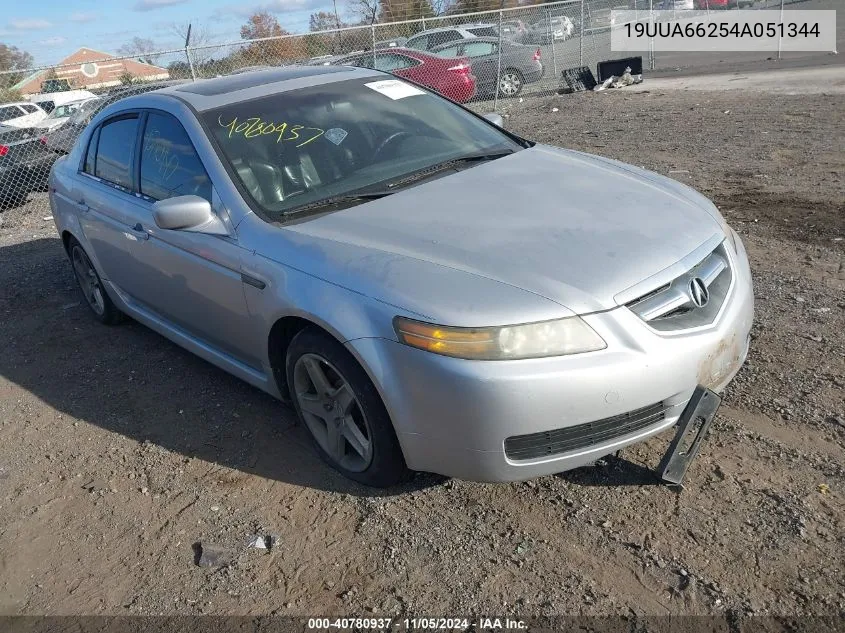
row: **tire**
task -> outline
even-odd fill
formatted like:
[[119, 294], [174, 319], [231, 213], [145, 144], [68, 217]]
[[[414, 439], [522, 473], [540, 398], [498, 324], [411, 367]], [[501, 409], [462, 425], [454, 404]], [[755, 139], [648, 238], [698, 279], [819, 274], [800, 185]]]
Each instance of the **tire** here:
[[339, 342], [315, 328], [306, 328], [295, 336], [288, 349], [286, 359], [286, 377], [292, 400], [300, 422], [306, 427], [320, 457], [335, 469], [348, 478], [368, 486], [382, 488], [393, 486], [405, 480], [409, 475], [391, 420], [377, 391], [364, 370], [350, 353]]
[[67, 249], [73, 272], [86, 303], [97, 320], [106, 325], [115, 325], [123, 321], [123, 313], [119, 311], [110, 298], [103, 285], [100, 277], [80, 243], [74, 238], [70, 236]]
[[503, 70], [496, 87], [501, 97], [514, 97], [520, 94], [524, 86], [524, 79], [520, 71], [512, 68]]

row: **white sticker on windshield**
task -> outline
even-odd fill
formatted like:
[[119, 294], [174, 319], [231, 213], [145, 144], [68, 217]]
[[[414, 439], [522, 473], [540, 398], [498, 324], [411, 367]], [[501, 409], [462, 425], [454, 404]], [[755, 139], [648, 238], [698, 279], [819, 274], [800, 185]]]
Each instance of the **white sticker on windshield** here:
[[412, 85], [395, 79], [366, 83], [365, 86], [382, 94], [394, 100], [396, 100], [411, 96], [427, 94], [424, 91]]
[[331, 128], [324, 133], [324, 137], [328, 140], [334, 144], [339, 146], [341, 142], [345, 139], [349, 132], [339, 128]]

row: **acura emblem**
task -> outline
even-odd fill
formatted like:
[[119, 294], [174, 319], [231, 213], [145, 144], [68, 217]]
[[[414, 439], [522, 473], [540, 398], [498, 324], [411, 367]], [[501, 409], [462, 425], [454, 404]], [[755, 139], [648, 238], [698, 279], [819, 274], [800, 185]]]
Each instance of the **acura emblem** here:
[[709, 301], [709, 292], [703, 280], [699, 277], [695, 277], [690, 281], [689, 290], [690, 297], [693, 303], [698, 307], [705, 307]]

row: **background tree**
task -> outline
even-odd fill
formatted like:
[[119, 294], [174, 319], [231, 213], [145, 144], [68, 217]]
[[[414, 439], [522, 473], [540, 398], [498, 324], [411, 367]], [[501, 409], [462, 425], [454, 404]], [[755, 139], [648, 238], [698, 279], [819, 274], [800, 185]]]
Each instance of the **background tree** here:
[[[185, 61], [174, 61], [167, 66], [168, 74], [171, 79], [190, 79], [191, 77], [190, 65]], [[197, 65], [195, 61], [195, 67]]]
[[359, 24], [371, 24], [377, 20], [379, 8], [379, 0], [347, 0], [347, 12], [351, 15], [353, 20]]
[[179, 46], [184, 46], [190, 29], [190, 43], [192, 60], [195, 66], [206, 63], [213, 56], [216, 50], [215, 48], [202, 48], [211, 44], [211, 35], [206, 27], [201, 24], [194, 24], [187, 22], [170, 24], [168, 30], [177, 40]]
[[[336, 14], [322, 11], [311, 14], [308, 28], [311, 33], [305, 37], [308, 57], [330, 54], [341, 54], [344, 50], [344, 40], [351, 44], [357, 34], [343, 33], [336, 30], [350, 26], [347, 22], [340, 21]], [[325, 31], [335, 31], [330, 33], [321, 33]]]
[[289, 37], [290, 33], [283, 29], [275, 17], [266, 11], [254, 13], [245, 24], [240, 28], [241, 39], [250, 40], [265, 38], [279, 38], [261, 42], [254, 42], [245, 48], [241, 53], [246, 65], [275, 64], [296, 60], [306, 55], [305, 47], [301, 37]]
[[153, 40], [136, 36], [129, 42], [118, 49], [118, 53], [123, 56], [131, 56], [136, 58], [140, 61], [147, 64], [154, 65], [152, 53], [156, 52], [157, 48]]
[[3, 95], [1, 100], [6, 101], [19, 100], [20, 95], [10, 89], [27, 75], [26, 70], [32, 67], [33, 63], [33, 59], [30, 54], [15, 47], [0, 43], [0, 71], [7, 71], [0, 75], [0, 91]]
[[381, 0], [379, 15], [379, 21], [383, 23], [410, 20], [414, 20], [433, 17], [435, 13], [431, 4], [430, 0]]
[[129, 71], [125, 71], [119, 76], [119, 80], [122, 85], [127, 86], [132, 85], [135, 81], [133, 76]]

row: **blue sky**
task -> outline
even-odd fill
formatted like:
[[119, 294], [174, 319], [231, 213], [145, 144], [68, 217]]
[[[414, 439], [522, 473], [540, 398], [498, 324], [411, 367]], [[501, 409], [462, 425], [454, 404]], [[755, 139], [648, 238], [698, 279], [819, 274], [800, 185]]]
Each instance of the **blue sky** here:
[[206, 31], [211, 43], [239, 39], [239, 28], [255, 10], [266, 10], [275, 15], [283, 27], [292, 32], [306, 32], [310, 13], [331, 8], [331, 0], [39, 0], [34, 2], [4, 0], [3, 10], [0, 14], [0, 42], [16, 46], [31, 53], [38, 65], [55, 63], [82, 46], [113, 53], [136, 36], [152, 39], [161, 50], [184, 45], [172, 31], [173, 25], [190, 22]]

